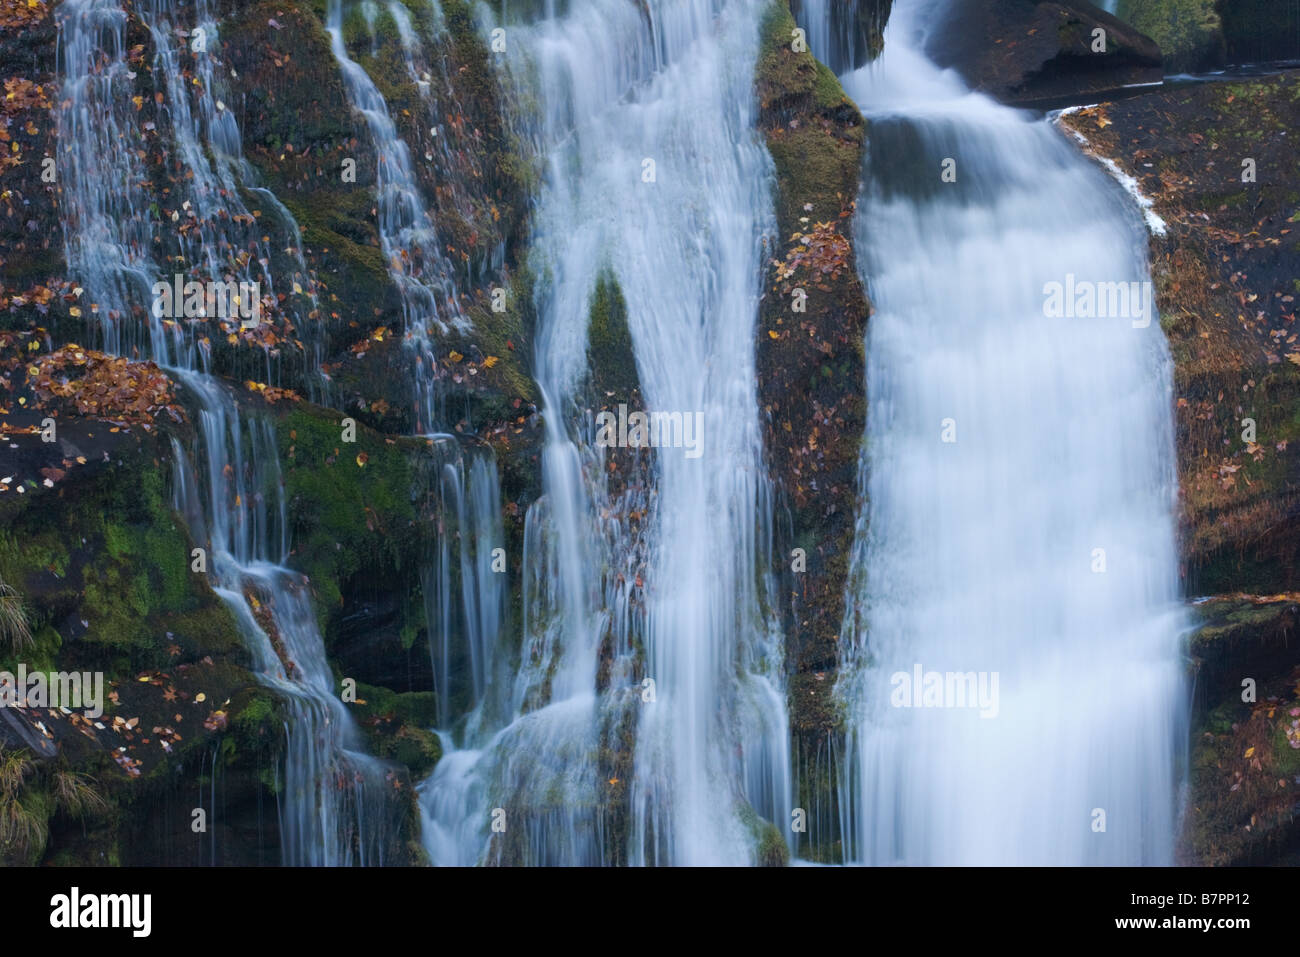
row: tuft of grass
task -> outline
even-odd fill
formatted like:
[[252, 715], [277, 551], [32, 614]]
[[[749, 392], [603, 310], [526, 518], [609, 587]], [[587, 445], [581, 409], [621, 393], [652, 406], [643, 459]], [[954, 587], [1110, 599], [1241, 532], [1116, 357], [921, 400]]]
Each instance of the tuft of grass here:
[[34, 643], [21, 596], [9, 585], [0, 580], [0, 644], [7, 645], [15, 656]]
[[79, 817], [108, 810], [109, 804], [99, 792], [97, 780], [92, 776], [84, 773], [67, 770], [59, 770], [53, 775], [52, 790], [57, 806], [74, 816]]
[[0, 805], [15, 798], [22, 787], [25, 780], [35, 768], [24, 750], [14, 750], [8, 751], [0, 750]]
[[24, 806], [16, 797], [0, 802], [0, 847], [6, 847], [18, 852], [23, 857], [29, 856], [33, 849], [43, 849], [48, 836], [48, 823], [45, 818]]

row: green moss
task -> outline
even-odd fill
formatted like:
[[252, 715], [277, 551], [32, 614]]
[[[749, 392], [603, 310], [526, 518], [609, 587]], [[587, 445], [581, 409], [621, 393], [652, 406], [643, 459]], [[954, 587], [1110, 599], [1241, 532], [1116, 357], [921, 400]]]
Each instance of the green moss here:
[[817, 72], [813, 87], [814, 101], [818, 109], [827, 110], [832, 110], [851, 103], [845, 93], [839, 80], [831, 70], [822, 63], [817, 62]]
[[235, 618], [227, 612], [224, 603], [213, 606], [205, 606], [186, 612], [164, 614], [162, 622], [167, 631], [172, 633], [174, 641], [187, 649], [196, 657], [205, 654], [236, 654], [241, 652], [244, 646]]
[[366, 703], [354, 705], [353, 710], [361, 719], [383, 717], [401, 724], [408, 724], [420, 727], [432, 727], [437, 721], [436, 696], [433, 692], [414, 692], [398, 693], [386, 688], [357, 683], [357, 696]]
[[425, 778], [433, 769], [442, 756], [441, 744], [436, 734], [423, 728], [404, 726], [392, 738], [391, 748], [386, 749], [386, 756], [408, 767], [413, 780]]
[[747, 802], [739, 802], [736, 806], [736, 812], [742, 823], [749, 831], [753, 840], [755, 862], [758, 866], [769, 867], [784, 867], [789, 865], [789, 850], [783, 835], [775, 825], [759, 816]]
[[497, 360], [491, 369], [483, 370], [483, 378], [494, 384], [493, 394], [476, 394], [479, 405], [469, 418], [475, 428], [486, 423], [494, 423], [518, 417], [513, 404], [515, 399], [534, 404], [540, 400], [529, 366], [530, 345], [536, 322], [533, 294], [534, 275], [526, 268], [521, 268], [512, 275], [506, 292], [504, 312], [495, 312], [490, 307], [490, 300], [477, 302], [467, 310], [474, 329], [472, 339], [485, 356], [494, 356]]
[[328, 250], [349, 267], [348, 284], [340, 288], [350, 301], [363, 302], [367, 296], [372, 302], [381, 301], [389, 283], [389, 276], [370, 212], [374, 198], [366, 188], [315, 190], [308, 193], [282, 192], [281, 199], [303, 229], [303, 244], [322, 250]]
[[1122, 0], [1117, 8], [1117, 15], [1157, 42], [1160, 47], [1166, 70], [1171, 73], [1202, 69], [1222, 61], [1224, 54], [1224, 43], [1222, 25], [1216, 6], [1216, 0]]
[[590, 300], [587, 356], [589, 373], [597, 404], [625, 402], [641, 390], [633, 345], [627, 318], [627, 307], [619, 285], [613, 275], [607, 272], [599, 276]]
[[[278, 445], [285, 478], [291, 529], [298, 566], [335, 580], [336, 586], [364, 568], [378, 567], [399, 570], [409, 554], [415, 516], [413, 473], [409, 456], [423, 447], [417, 440], [388, 440], [358, 423], [355, 442], [343, 442], [342, 415], [300, 403], [276, 421]], [[327, 583], [313, 580], [318, 592]]]
[[795, 24], [785, 3], [774, 2], [763, 23], [761, 52], [756, 68], [756, 83], [768, 148], [775, 165], [778, 184], [776, 199], [779, 226], [787, 236], [805, 215], [821, 220], [832, 219], [856, 197], [865, 137], [865, 123], [833, 74], [809, 53], [794, 53], [790, 46], [790, 34]]
[[156, 666], [165, 662], [166, 632], [175, 616], [195, 615], [211, 622], [208, 628], [231, 634], [234, 620], [211, 591], [205, 576], [188, 571], [191, 543], [187, 530], [171, 509], [159, 465], [137, 450], [123, 454], [119, 464], [89, 473], [72, 472], [56, 489], [5, 504], [10, 532], [0, 538], [0, 577], [14, 585], [31, 609], [34, 632], [50, 626], [45, 647], [50, 654], [61, 646], [52, 638], [68, 619], [85, 621], [85, 634], [78, 634], [78, 648], [102, 666], [111, 662], [120, 669]]
[[369, 736], [373, 753], [407, 766], [414, 781], [427, 776], [442, 756], [441, 744], [436, 734], [429, 730], [436, 723], [436, 695], [428, 692], [397, 693], [388, 689], [358, 683], [358, 702], [349, 706], [358, 724]]
[[1279, 726], [1276, 731], [1272, 743], [1274, 755], [1274, 771], [1281, 777], [1292, 779], [1300, 773], [1300, 749], [1293, 748], [1289, 745], [1284, 726]]

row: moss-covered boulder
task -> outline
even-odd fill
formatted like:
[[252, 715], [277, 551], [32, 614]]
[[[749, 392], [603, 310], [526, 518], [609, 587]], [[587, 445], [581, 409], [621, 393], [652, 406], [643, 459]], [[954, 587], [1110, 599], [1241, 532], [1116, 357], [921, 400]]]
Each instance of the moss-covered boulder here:
[[1120, 0], [1116, 10], [1117, 16], [1154, 40], [1160, 47], [1166, 72], [1173, 73], [1207, 70], [1221, 65], [1226, 57], [1222, 22], [1218, 13], [1216, 0]]

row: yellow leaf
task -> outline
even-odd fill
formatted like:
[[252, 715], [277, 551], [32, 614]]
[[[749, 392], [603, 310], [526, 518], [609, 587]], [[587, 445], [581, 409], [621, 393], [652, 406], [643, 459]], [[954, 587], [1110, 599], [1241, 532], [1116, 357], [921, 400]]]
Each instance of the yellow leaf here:
[[1253, 746], [1245, 750], [1244, 758], [1250, 759], [1254, 754], [1256, 749]]
[[768, 334], [770, 338], [774, 340], [780, 338], [779, 333], [775, 331], [770, 330]]
[[483, 367], [490, 368], [494, 366], [499, 360], [496, 356], [488, 355], [482, 362]]
[[72, 306], [69, 310], [70, 315], [74, 317], [81, 317], [81, 310], [77, 306]]
[[201, 692], [196, 695], [194, 699], [196, 703], [200, 703], [206, 700], [206, 695]]
[[1286, 358], [1293, 363], [1300, 366], [1300, 353], [1291, 353], [1287, 354]]
[[460, 362], [464, 358], [462, 354], [454, 350], [449, 353], [448, 357], [451, 362], [456, 363]]

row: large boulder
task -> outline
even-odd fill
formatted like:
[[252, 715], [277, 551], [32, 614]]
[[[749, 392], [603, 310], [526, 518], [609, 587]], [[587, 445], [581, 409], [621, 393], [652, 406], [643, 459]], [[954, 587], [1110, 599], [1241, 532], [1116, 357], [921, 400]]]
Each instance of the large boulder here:
[[[1164, 72], [1158, 44], [1117, 18], [1082, 0], [1039, 2], [1035, 0], [990, 0], [978, 3], [952, 2], [929, 36], [927, 53], [941, 65], [957, 69], [972, 86], [1010, 104], [1047, 106], [1096, 99], [1127, 86], [1161, 81]], [[1104, 31], [1104, 47], [1100, 41], [1098, 30]]]

